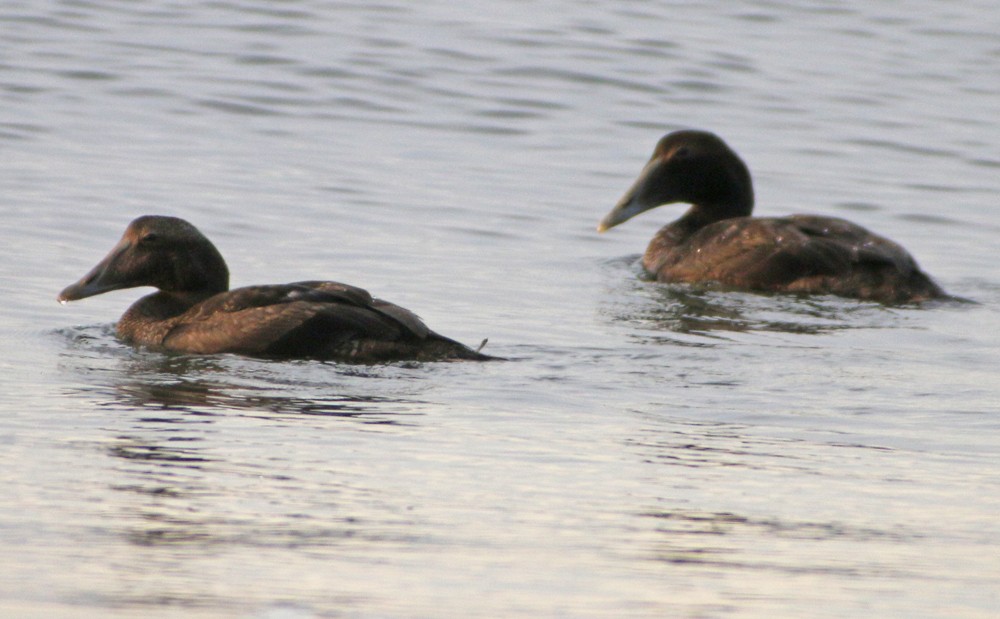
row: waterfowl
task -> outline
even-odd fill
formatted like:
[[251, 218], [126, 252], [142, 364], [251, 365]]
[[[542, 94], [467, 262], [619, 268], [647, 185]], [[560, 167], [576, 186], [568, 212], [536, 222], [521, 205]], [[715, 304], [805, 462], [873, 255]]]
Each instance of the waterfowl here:
[[151, 285], [159, 290], [144, 297], [131, 306], [116, 324], [118, 338], [133, 345], [190, 353], [226, 353], [279, 358], [310, 358], [364, 363], [397, 360], [486, 360], [492, 358], [432, 331], [412, 311], [373, 297], [365, 289], [330, 281], [305, 281], [276, 285], [251, 286], [229, 290], [229, 270], [219, 251], [196, 227], [181, 218], [143, 215], [130, 223], [118, 244], [87, 275], [58, 294], [59, 302], [72, 301], [120, 289]]
[[680, 218], [660, 229], [648, 246], [642, 260], [644, 268], [660, 282], [711, 283], [730, 289], [753, 291], [830, 294], [891, 304], [915, 302], [947, 296], [903, 247], [856, 224], [839, 218], [805, 215], [782, 217], [751, 217], [755, 197], [748, 167], [722, 139], [712, 133], [687, 129], [663, 136], [638, 178], [598, 226], [600, 233], [656, 206], [680, 202], [692, 205]]

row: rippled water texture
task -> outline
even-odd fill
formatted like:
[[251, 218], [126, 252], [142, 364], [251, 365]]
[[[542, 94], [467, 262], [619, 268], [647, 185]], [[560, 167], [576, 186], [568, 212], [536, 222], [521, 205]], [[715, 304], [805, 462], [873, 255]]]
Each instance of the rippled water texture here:
[[[1000, 420], [1000, 278], [995, 257], [1000, 230], [997, 102], [1000, 98], [1000, 11], [983, 1], [889, 3], [455, 2], [7, 2], [0, 14], [1, 275], [5, 283], [0, 328], [0, 615], [7, 617], [669, 617], [714, 618], [997, 617], [1000, 574]], [[364, 366], [176, 355], [129, 349], [114, 339], [113, 322], [144, 291], [121, 291], [59, 307], [54, 296], [102, 258], [132, 218], [148, 212], [188, 218], [220, 247], [238, 285], [326, 278], [349, 282], [418, 312], [432, 328], [512, 361]], [[903, 243], [947, 290], [970, 301], [893, 308], [839, 299], [765, 296], [650, 283], [635, 262], [655, 230], [681, 212], [666, 206], [599, 236], [594, 226], [630, 184], [663, 132], [682, 127], [708, 128], [724, 137], [751, 165], [760, 214], [815, 213], [848, 218]]]

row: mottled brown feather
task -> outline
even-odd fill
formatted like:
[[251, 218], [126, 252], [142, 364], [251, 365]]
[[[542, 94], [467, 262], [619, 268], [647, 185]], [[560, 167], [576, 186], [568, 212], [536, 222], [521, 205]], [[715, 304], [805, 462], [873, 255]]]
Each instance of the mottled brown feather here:
[[663, 137], [641, 175], [599, 227], [602, 231], [661, 204], [684, 202], [692, 205], [680, 219], [662, 228], [651, 241], [643, 257], [644, 268], [662, 282], [711, 283], [738, 290], [830, 294], [889, 303], [905, 303], [947, 296], [942, 289], [920, 270], [915, 260], [901, 245], [844, 219], [807, 215], [772, 218], [750, 217], [753, 206], [753, 190], [748, 168], [719, 137], [700, 131], [679, 131]]
[[82, 279], [61, 292], [60, 300], [74, 300], [121, 288], [153, 284], [160, 290], [137, 301], [118, 322], [117, 333], [122, 340], [137, 345], [198, 354], [231, 353], [260, 356], [311, 358], [366, 362], [406, 359], [468, 359], [483, 360], [491, 358], [430, 330], [413, 312], [373, 297], [364, 289], [333, 281], [305, 281], [288, 284], [244, 287], [228, 291], [228, 269], [215, 247], [189, 223], [175, 218], [148, 216], [134, 220], [114, 250]]

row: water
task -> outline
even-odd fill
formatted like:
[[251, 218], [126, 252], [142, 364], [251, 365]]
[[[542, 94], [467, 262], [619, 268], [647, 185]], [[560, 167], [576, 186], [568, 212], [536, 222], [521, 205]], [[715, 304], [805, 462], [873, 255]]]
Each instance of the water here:
[[[996, 103], [1000, 90], [1000, 13], [976, 0], [879, 5], [771, 2], [728, 6], [662, 2], [336, 3], [314, 2], [119, 3], [98, 2], [6, 3], [0, 19], [0, 67], [4, 299], [0, 393], [0, 615], [15, 617], [370, 617], [995, 617], [1000, 610], [1000, 438], [1000, 274], [995, 262], [1000, 184]], [[434, 329], [513, 360], [506, 363], [349, 366], [133, 351], [114, 340], [112, 323], [143, 290], [119, 292], [59, 307], [54, 296], [102, 257], [132, 218], [143, 213], [173, 214], [193, 221], [227, 256], [235, 285], [327, 278], [353, 283], [419, 312]], [[703, 291], [641, 282], [634, 261], [656, 229], [681, 211], [667, 206], [600, 236], [593, 227], [631, 182], [662, 132], [681, 127], [709, 128], [726, 138], [752, 167], [761, 215], [807, 212], [847, 217], [902, 242], [948, 291], [975, 301], [899, 309], [830, 298], [801, 299]]]

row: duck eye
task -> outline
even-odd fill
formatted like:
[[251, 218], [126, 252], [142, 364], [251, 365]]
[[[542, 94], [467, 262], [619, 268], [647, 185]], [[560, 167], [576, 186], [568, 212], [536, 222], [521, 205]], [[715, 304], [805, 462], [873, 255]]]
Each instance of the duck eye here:
[[677, 158], [684, 158], [688, 157], [690, 153], [690, 149], [686, 146], [682, 146], [674, 151], [673, 156]]
[[141, 245], [150, 245], [155, 243], [159, 241], [159, 237], [156, 233], [150, 232], [140, 238], [139, 243]]

